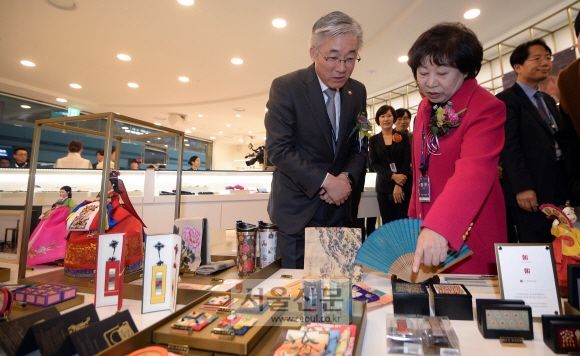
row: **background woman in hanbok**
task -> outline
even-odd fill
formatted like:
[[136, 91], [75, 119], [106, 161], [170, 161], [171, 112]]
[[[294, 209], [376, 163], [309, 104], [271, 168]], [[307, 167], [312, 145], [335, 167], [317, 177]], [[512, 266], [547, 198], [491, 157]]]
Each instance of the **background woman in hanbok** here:
[[65, 252], [65, 239], [68, 232], [66, 229], [66, 218], [75, 207], [72, 197], [71, 186], [63, 186], [60, 190], [59, 194], [61, 199], [52, 205], [51, 209], [47, 211], [41, 216], [41, 220], [32, 234], [29, 241], [28, 250], [27, 265], [36, 265], [44, 263], [53, 262], [64, 258]]

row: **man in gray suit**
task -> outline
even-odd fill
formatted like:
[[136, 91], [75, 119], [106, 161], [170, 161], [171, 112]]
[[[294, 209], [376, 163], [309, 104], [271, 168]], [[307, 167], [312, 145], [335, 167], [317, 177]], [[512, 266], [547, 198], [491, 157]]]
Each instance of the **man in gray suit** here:
[[266, 150], [269, 159], [276, 167], [273, 176], [268, 211], [272, 222], [279, 225], [277, 245], [283, 268], [304, 268], [304, 228], [308, 226], [349, 226], [353, 224], [350, 215], [351, 201], [349, 197], [359, 178], [366, 161], [366, 150], [359, 145], [358, 132], [353, 133], [358, 115], [366, 110], [366, 90], [363, 84], [350, 78], [355, 65], [360, 59], [358, 53], [363, 44], [362, 29], [354, 19], [341, 12], [332, 12], [322, 17], [314, 24], [310, 41], [310, 54], [313, 64], [307, 68], [276, 78], [271, 86], [265, 119], [265, 126], [267, 131]]

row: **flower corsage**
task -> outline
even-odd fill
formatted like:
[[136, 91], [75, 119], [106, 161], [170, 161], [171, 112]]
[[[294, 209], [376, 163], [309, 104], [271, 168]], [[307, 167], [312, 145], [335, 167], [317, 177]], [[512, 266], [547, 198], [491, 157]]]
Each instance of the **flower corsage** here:
[[393, 142], [398, 143], [400, 143], [402, 140], [402, 136], [400, 135], [401, 134], [395, 133], [392, 138]]
[[467, 111], [467, 107], [457, 113], [454, 111], [452, 102], [448, 101], [445, 105], [440, 107], [434, 106], [436, 110], [435, 114], [431, 118], [428, 126], [430, 131], [431, 135], [435, 137], [442, 136], [448, 136], [451, 128], [456, 128], [460, 126], [461, 122], [458, 117]]
[[[359, 148], [359, 153], [366, 153], [368, 146], [366, 143], [371, 136], [371, 131], [372, 127], [368, 119], [367, 120], [366, 112], [362, 111], [362, 107], [361, 110], [357, 116], [356, 122], [355, 126], [351, 132], [348, 137], [349, 138], [358, 131], [357, 139]], [[367, 138], [367, 140], [364, 139]]]

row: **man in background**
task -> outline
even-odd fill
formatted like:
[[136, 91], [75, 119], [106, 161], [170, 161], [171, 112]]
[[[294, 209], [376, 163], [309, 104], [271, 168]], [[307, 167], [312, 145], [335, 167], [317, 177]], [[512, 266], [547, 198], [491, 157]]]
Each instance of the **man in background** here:
[[0, 160], [0, 168], [9, 168], [10, 166], [10, 160], [6, 157], [1, 157]]
[[27, 161], [28, 158], [27, 153], [27, 149], [23, 147], [16, 147], [13, 152], [13, 161], [10, 165], [10, 167], [15, 168], [29, 168], [29, 164]]
[[273, 173], [272, 186], [268, 207], [270, 219], [279, 226], [277, 247], [282, 259], [282, 268], [296, 268], [304, 268], [305, 227], [315, 226], [328, 227], [351, 226], [351, 201], [349, 197], [359, 178], [366, 161], [366, 152], [360, 152], [357, 139], [358, 133], [352, 135], [358, 114], [366, 109], [366, 89], [363, 84], [350, 78], [355, 65], [360, 58], [358, 54], [363, 44], [363, 34], [359, 23], [349, 16], [339, 11], [326, 14], [314, 24], [311, 35], [309, 53], [313, 64], [307, 68], [299, 70], [275, 79], [271, 86], [265, 119], [265, 126], [267, 131], [266, 148], [268, 158], [276, 168]]
[[97, 169], [97, 165], [101, 163], [103, 161], [104, 157], [104, 150], [102, 149], [98, 149], [95, 154], [97, 159], [97, 162], [92, 164], [93, 168], [93, 169]]

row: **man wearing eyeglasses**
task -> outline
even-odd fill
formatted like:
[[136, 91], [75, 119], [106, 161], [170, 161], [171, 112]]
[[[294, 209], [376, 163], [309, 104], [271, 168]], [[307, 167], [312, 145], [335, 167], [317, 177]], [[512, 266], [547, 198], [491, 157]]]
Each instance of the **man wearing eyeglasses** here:
[[554, 99], [547, 94], [539, 90], [539, 83], [550, 75], [553, 57], [551, 50], [542, 39], [537, 39], [517, 46], [510, 57], [510, 62], [517, 75], [517, 82], [496, 96], [506, 104], [507, 114], [505, 129], [505, 144], [501, 156], [503, 167], [503, 175], [502, 184], [509, 217], [516, 227], [516, 236], [510, 236], [510, 242], [533, 243], [551, 243], [554, 237], [550, 234], [551, 222], [539, 209], [539, 205], [547, 203], [562, 206], [570, 196], [571, 188], [569, 172], [573, 172], [573, 166], [578, 165], [580, 160], [573, 157], [580, 151], [578, 139], [570, 122], [563, 120], [559, 113]]
[[366, 90], [363, 84], [350, 78], [356, 63], [361, 59], [358, 54], [363, 44], [362, 28], [353, 18], [341, 12], [332, 12], [320, 18], [313, 26], [309, 51], [313, 64], [307, 68], [290, 73], [274, 80], [271, 86], [265, 119], [267, 133], [266, 146], [267, 156], [276, 167], [273, 174], [272, 187], [268, 205], [268, 211], [272, 222], [278, 225], [278, 252], [282, 259], [282, 268], [304, 268], [304, 228], [308, 226], [337, 227], [353, 225], [350, 216], [352, 198], [349, 198], [366, 162], [366, 151], [360, 148], [357, 140], [358, 132], [352, 134], [359, 113], [366, 111]]
[[27, 150], [23, 147], [18, 147], [14, 149], [13, 154], [13, 161], [10, 166], [10, 167], [15, 168], [29, 168], [29, 164], [27, 161], [28, 157], [27, 156]]

